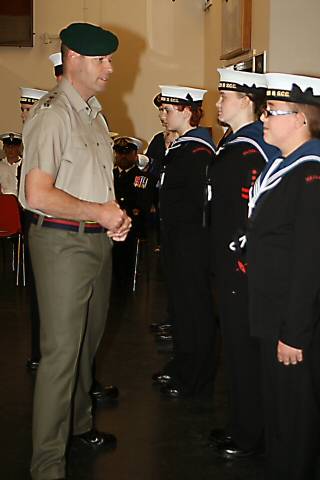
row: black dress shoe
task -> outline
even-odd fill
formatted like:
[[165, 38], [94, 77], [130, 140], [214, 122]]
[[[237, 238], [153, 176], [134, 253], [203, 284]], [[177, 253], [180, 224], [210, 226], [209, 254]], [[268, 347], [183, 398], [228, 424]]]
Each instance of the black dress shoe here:
[[209, 439], [209, 445], [215, 447], [226, 443], [224, 442], [229, 442], [233, 439], [230, 433], [223, 429], [214, 429], [210, 432], [209, 436], [208, 441]]
[[95, 450], [100, 449], [111, 449], [116, 448], [117, 444], [117, 440], [115, 436], [110, 433], [100, 432], [95, 429], [94, 429], [79, 435], [74, 436], [75, 441], [84, 446], [91, 448]]
[[224, 458], [230, 459], [234, 459], [243, 458], [255, 455], [263, 452], [263, 450], [259, 448], [250, 450], [246, 450], [242, 449], [231, 439], [224, 441], [217, 446], [215, 450], [218, 455]]
[[164, 329], [168, 329], [168, 328], [173, 326], [167, 322], [165, 323], [154, 322], [150, 324], [150, 329], [151, 331], [156, 333], [157, 332], [164, 328]]
[[152, 379], [155, 384], [164, 385], [165, 385], [171, 382], [172, 381], [172, 377], [169, 375], [163, 372], [158, 372], [152, 375]]
[[27, 369], [32, 370], [32, 371], [37, 370], [38, 366], [39, 368], [39, 363], [41, 363], [37, 360], [35, 360], [31, 358], [27, 360], [26, 365]]
[[173, 339], [173, 338], [171, 334], [163, 333], [158, 333], [160, 334], [156, 334], [156, 342], [159, 343], [172, 343]]
[[171, 334], [172, 332], [172, 325], [170, 324], [162, 324], [164, 325], [160, 325], [157, 330], [156, 333], [163, 334]]
[[168, 383], [170, 384], [164, 385], [161, 388], [161, 393], [168, 398], [177, 399], [182, 398], [186, 396], [182, 389], [173, 383]]
[[98, 402], [110, 401], [114, 401], [118, 398], [119, 394], [119, 391], [117, 387], [112, 385], [106, 386], [102, 386], [99, 382], [95, 382], [90, 392], [92, 399]]

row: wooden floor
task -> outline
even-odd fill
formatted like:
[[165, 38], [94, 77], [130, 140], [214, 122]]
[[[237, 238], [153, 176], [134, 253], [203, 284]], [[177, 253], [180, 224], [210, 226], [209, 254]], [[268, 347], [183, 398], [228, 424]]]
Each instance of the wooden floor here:
[[[226, 418], [226, 398], [223, 379], [223, 368], [219, 369], [213, 393], [200, 399], [171, 400], [163, 398], [156, 387], [152, 386], [151, 377], [165, 362], [168, 354], [159, 354], [149, 327], [150, 322], [165, 319], [166, 302], [160, 267], [159, 254], [153, 253], [152, 241], [143, 245], [136, 294], [125, 295], [120, 291], [113, 291], [111, 309], [105, 334], [97, 359], [97, 377], [103, 384], [114, 384], [119, 387], [120, 397], [116, 405], [100, 407], [96, 411], [96, 424], [99, 429], [114, 433], [118, 439], [118, 446], [115, 451], [96, 455], [70, 450], [68, 476], [72, 480], [255, 480], [262, 479], [263, 458], [250, 459], [233, 462], [218, 459], [206, 442], [211, 428], [224, 426]], [[24, 367], [30, 352], [30, 325], [28, 295], [28, 287], [15, 287], [14, 275], [9, 269], [8, 250], [0, 268], [1, 362], [0, 366], [1, 380], [0, 410], [1, 428], [1, 447], [0, 478], [4, 480], [21, 480], [30, 479], [29, 470], [31, 451], [31, 420], [33, 387], [35, 376]]]

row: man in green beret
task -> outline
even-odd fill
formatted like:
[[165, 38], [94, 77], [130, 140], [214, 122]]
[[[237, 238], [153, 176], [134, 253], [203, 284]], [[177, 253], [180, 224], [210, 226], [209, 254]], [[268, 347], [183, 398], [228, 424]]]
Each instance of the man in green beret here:
[[112, 55], [118, 45], [118, 39], [114, 34], [96, 26], [84, 23], [73, 23], [60, 33], [64, 76], [55, 89], [42, 98], [31, 112], [23, 130], [24, 156], [19, 197], [23, 207], [33, 213], [29, 234], [29, 241], [39, 303], [41, 323], [40, 342], [42, 356], [38, 370], [34, 396], [32, 478], [36, 480], [65, 479], [65, 451], [71, 433], [73, 442], [90, 449], [116, 447], [116, 439], [113, 435], [97, 431], [93, 424], [89, 391], [92, 383], [91, 365], [103, 334], [109, 303], [112, 241], [124, 241], [131, 226], [131, 220], [115, 201], [112, 172], [113, 164], [112, 144], [106, 123], [101, 113], [101, 107], [94, 95], [105, 89], [112, 71]]

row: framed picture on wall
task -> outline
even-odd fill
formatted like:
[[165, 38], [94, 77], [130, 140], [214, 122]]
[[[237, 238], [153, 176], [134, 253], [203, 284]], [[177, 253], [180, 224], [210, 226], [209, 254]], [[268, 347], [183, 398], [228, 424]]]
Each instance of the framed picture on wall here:
[[8, 46], [29, 47], [33, 47], [33, 0], [7, 0], [9, 1], [2, 0], [0, 3], [0, 46]]
[[243, 54], [251, 49], [251, 32], [252, 10], [252, 0], [222, 0], [222, 50], [220, 59], [224, 60], [236, 57]]
[[242, 71], [260, 73], [265, 73], [267, 70], [267, 54], [265, 50], [261, 53], [256, 53], [254, 50], [254, 53], [243, 59], [235, 63], [232, 62], [232, 60], [225, 65], [225, 67], [232, 68], [238, 71]]
[[266, 51], [261, 52], [263, 53], [256, 54], [253, 56], [253, 60], [254, 66], [253, 71], [257, 73], [266, 73], [267, 69], [267, 58]]

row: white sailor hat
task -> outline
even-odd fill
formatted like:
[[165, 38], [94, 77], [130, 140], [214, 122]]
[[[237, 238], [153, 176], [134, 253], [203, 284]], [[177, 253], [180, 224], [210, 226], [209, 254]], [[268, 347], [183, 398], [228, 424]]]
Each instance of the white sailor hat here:
[[278, 100], [282, 101], [314, 105], [320, 106], [320, 78], [290, 74], [282, 73], [266, 73], [267, 85], [268, 86], [266, 95], [268, 100]]
[[238, 71], [233, 69], [227, 68], [219, 68], [217, 70], [220, 75], [220, 81], [218, 86], [218, 90], [228, 90], [241, 92], [248, 93], [257, 91], [259, 89], [267, 89], [267, 84], [266, 79], [264, 74], [255, 73], [251, 72]]
[[123, 153], [127, 153], [133, 150], [137, 150], [137, 151], [141, 149], [143, 145], [142, 141], [136, 138], [132, 137], [123, 136], [119, 136], [115, 138], [114, 139], [114, 147], [113, 145], [114, 150]]
[[62, 75], [63, 73], [62, 57], [61, 52], [57, 52], [57, 53], [52, 54], [48, 57], [54, 66], [55, 75], [56, 77]]
[[8, 132], [0, 135], [0, 140], [2, 140], [3, 144], [10, 145], [20, 145], [22, 142], [22, 135], [18, 133], [12, 132]]
[[47, 91], [36, 89], [24, 87], [20, 87], [21, 92], [20, 101], [21, 104], [31, 104], [31, 105], [35, 103], [39, 100], [46, 94], [48, 93]]
[[161, 92], [161, 96], [155, 97], [154, 102], [156, 106], [158, 106], [163, 103], [172, 104], [192, 105], [201, 106], [203, 98], [207, 90], [194, 88], [186, 86], [178, 86], [160, 85]]

